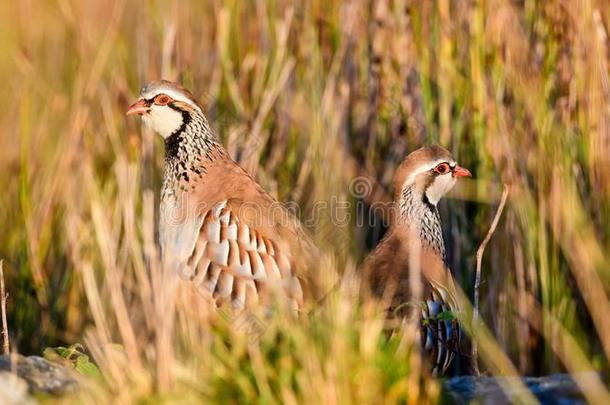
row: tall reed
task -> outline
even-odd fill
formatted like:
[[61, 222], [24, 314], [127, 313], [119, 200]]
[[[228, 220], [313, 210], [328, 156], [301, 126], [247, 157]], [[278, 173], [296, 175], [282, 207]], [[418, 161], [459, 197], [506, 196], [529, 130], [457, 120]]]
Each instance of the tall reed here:
[[[358, 209], [389, 200], [393, 170], [409, 151], [425, 143], [442, 143], [474, 174], [474, 180], [460, 183], [450, 198], [440, 203], [450, 264], [467, 297], [472, 295], [475, 251], [488, 229], [504, 183], [512, 188], [505, 213], [484, 255], [481, 308], [487, 332], [480, 332], [483, 369], [493, 373], [543, 374], [562, 371], [609, 370], [610, 350], [610, 169], [608, 6], [602, 0], [563, 1], [375, 1], [243, 2], [235, 0], [151, 2], [28, 1], [0, 4], [0, 72], [5, 82], [0, 88], [0, 226], [0, 253], [7, 278], [11, 338], [21, 352], [38, 352], [48, 346], [85, 340], [104, 374], [106, 384], [89, 392], [97, 398], [113, 395], [126, 402], [159, 394], [155, 359], [164, 348], [155, 343], [161, 313], [155, 221], [163, 158], [161, 140], [122, 114], [146, 80], [162, 77], [181, 81], [198, 95], [228, 150], [271, 193], [300, 207], [299, 215], [324, 250], [329, 299], [302, 324], [280, 314], [259, 318], [265, 331], [253, 345], [231, 317], [191, 304], [197, 299], [186, 289], [176, 308], [173, 355], [166, 387], [181, 398], [302, 401], [436, 400], [439, 386], [420, 372], [412, 342], [398, 335], [386, 342], [381, 319], [373, 303], [354, 304], [352, 280], [359, 262], [384, 234], [383, 218]], [[600, 381], [585, 387], [591, 401], [609, 395]], [[371, 188], [355, 195], [350, 187], [356, 178], [365, 178]], [[349, 203], [340, 214], [350, 214], [349, 221], [337, 222], [337, 203]], [[493, 358], [502, 358], [506, 368], [498, 369]]]

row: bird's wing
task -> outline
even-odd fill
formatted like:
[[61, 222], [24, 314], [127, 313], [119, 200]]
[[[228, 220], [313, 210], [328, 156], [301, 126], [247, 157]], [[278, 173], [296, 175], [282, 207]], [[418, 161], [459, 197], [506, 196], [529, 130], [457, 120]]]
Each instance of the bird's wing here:
[[271, 291], [286, 295], [295, 308], [302, 303], [302, 292], [300, 282], [294, 275], [289, 252], [282, 248], [281, 242], [265, 236], [254, 227], [247, 224], [241, 219], [239, 210], [235, 208], [235, 203], [229, 200], [224, 200], [215, 204], [209, 209], [201, 214], [202, 219], [198, 235], [187, 261], [179, 268], [180, 276], [193, 282], [200, 292], [210, 298], [218, 305], [229, 301], [235, 309], [243, 308], [268, 297]]
[[242, 223], [255, 230], [263, 237], [270, 240], [279, 245], [288, 257], [292, 273], [300, 278], [307, 302], [318, 297], [320, 289], [317, 284], [320, 254], [307, 232], [302, 226], [297, 217], [281, 203], [266, 192], [254, 179], [232, 160], [228, 159], [217, 159], [206, 167], [206, 176], [201, 179], [201, 183], [196, 188], [196, 201], [213, 202], [225, 200]]
[[209, 170], [211, 176], [225, 179], [222, 188], [229, 203], [234, 211], [239, 211], [241, 220], [251, 227], [255, 227], [262, 235], [287, 245], [286, 249], [290, 251], [292, 264], [296, 272], [302, 277], [309, 278], [311, 272], [316, 269], [320, 255], [318, 250], [296, 216], [263, 189], [252, 177], [233, 161], [226, 160], [217, 164]]
[[[160, 232], [164, 253], [164, 260], [183, 277], [194, 281], [202, 292], [212, 297], [216, 303], [227, 301], [238, 307], [269, 296], [268, 290], [283, 290], [293, 302], [302, 302], [303, 288], [308, 294], [313, 289], [308, 274], [317, 269], [315, 265], [316, 250], [296, 218], [258, 185], [255, 180], [224, 153], [213, 154], [211, 160], [202, 165], [190, 183], [185, 183], [183, 192], [177, 196], [174, 204], [169, 199], [162, 211]], [[284, 288], [274, 289], [280, 283]]]

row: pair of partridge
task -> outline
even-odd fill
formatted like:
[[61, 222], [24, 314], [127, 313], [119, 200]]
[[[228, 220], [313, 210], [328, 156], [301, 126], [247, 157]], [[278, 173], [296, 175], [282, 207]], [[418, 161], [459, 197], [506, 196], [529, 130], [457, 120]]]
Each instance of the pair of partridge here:
[[292, 308], [297, 308], [303, 301], [304, 271], [315, 266], [315, 251], [309, 238], [292, 216], [273, 198], [260, 187], [229, 155], [210, 126], [200, 106], [190, 92], [179, 85], [166, 81], [154, 81], [142, 88], [139, 99], [127, 110], [127, 115], [140, 115], [146, 125], [161, 135], [165, 142], [165, 170], [160, 202], [160, 242], [164, 268], [190, 281], [217, 306], [228, 303], [237, 311], [267, 298], [274, 291], [286, 297]]
[[[460, 330], [454, 316], [458, 308], [455, 286], [450, 270], [446, 264], [445, 249], [437, 203], [456, 183], [459, 177], [470, 176], [470, 172], [457, 164], [448, 151], [438, 146], [420, 148], [408, 155], [396, 172], [394, 178], [395, 193], [393, 222], [382, 241], [363, 263], [363, 270], [369, 291], [378, 297], [390, 298], [391, 304], [390, 311], [391, 315], [406, 316], [413, 308], [413, 303], [420, 311], [422, 345], [432, 364], [434, 373], [444, 373], [450, 365], [458, 349]], [[411, 277], [413, 271], [419, 271], [423, 288], [420, 296], [421, 302], [412, 303], [411, 290], [414, 284]]]
[[[166, 81], [155, 81], [143, 87], [137, 102], [130, 106], [127, 115], [140, 115], [145, 124], [160, 134], [165, 140], [165, 169], [160, 208], [160, 238], [164, 267], [191, 281], [216, 305], [230, 303], [234, 309], [241, 309], [267, 298], [272, 290], [284, 294], [295, 308], [303, 304], [304, 288], [318, 264], [317, 250], [299, 224], [279, 203], [268, 194], [229, 156], [206, 119], [201, 108], [189, 91], [176, 84]], [[391, 289], [393, 293], [393, 305], [396, 309], [410, 300], [409, 275], [414, 264], [418, 266], [424, 281], [422, 316], [422, 339], [436, 370], [446, 371], [454, 356], [460, 336], [457, 322], [442, 315], [458, 309], [453, 280], [445, 262], [445, 251], [437, 203], [456, 183], [457, 178], [471, 174], [458, 165], [447, 151], [440, 147], [426, 147], [409, 154], [395, 174], [395, 201], [398, 212], [386, 236], [363, 265], [373, 293], [380, 296]]]

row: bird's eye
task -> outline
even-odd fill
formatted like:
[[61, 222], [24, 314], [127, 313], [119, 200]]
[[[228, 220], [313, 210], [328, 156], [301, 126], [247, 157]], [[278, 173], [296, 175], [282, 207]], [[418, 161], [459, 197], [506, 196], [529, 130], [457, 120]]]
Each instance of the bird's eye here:
[[159, 94], [161, 95], [156, 96], [154, 100], [154, 103], [157, 105], [164, 105], [168, 104], [171, 100], [172, 99], [168, 96], [164, 94]]
[[441, 163], [435, 167], [434, 171], [439, 174], [445, 174], [450, 171], [450, 167], [449, 166], [447, 163]]

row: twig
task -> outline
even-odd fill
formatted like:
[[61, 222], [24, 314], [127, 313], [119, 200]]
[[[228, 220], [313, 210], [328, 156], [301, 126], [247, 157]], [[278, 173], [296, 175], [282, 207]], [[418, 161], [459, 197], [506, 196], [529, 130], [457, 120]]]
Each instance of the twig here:
[[5, 291], [4, 281], [3, 266], [3, 260], [0, 260], [0, 301], [2, 324], [2, 350], [3, 354], [10, 354], [10, 349], [8, 327], [7, 323], [6, 308], [6, 301], [9, 295]]
[[[505, 205], [509, 193], [509, 189], [507, 185], [504, 185], [504, 188], [499, 206], [489, 230], [477, 251], [476, 256], [476, 272], [474, 290], [473, 321], [473, 331], [475, 330], [479, 317], [479, 303], [482, 260], [484, 251], [494, 232], [497, 226]], [[472, 361], [474, 374], [478, 376], [480, 372], [478, 364], [478, 346], [475, 338], [472, 339]]]

